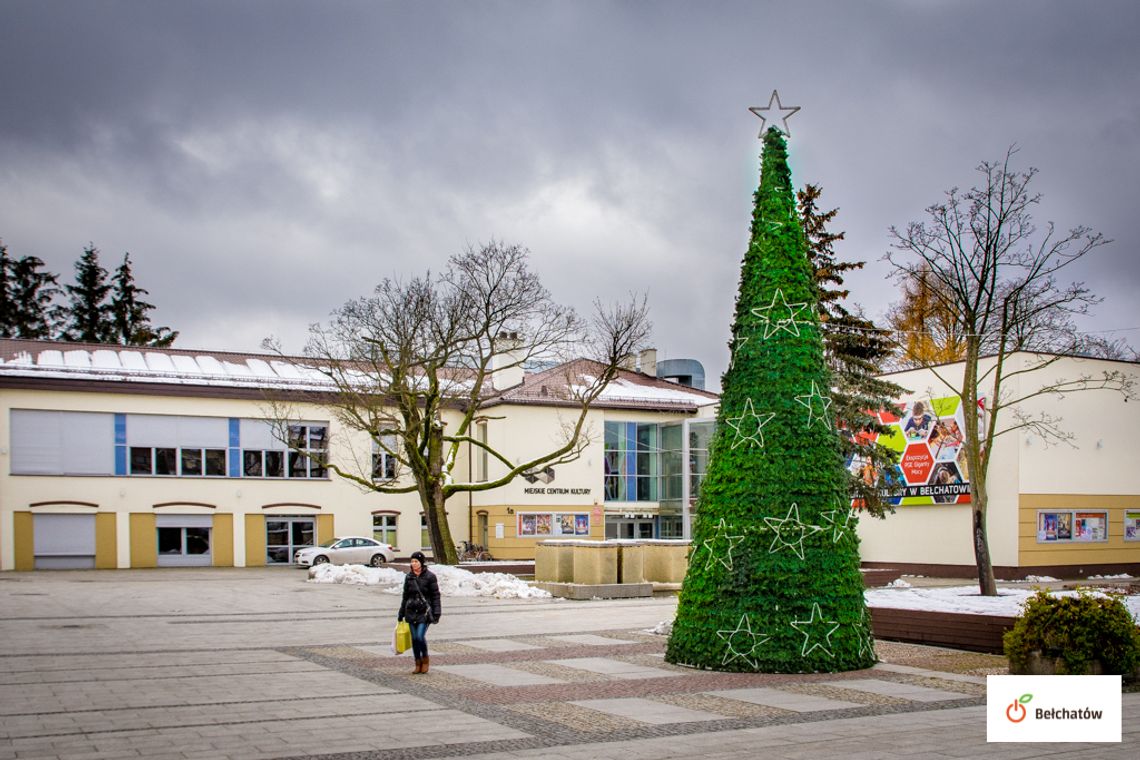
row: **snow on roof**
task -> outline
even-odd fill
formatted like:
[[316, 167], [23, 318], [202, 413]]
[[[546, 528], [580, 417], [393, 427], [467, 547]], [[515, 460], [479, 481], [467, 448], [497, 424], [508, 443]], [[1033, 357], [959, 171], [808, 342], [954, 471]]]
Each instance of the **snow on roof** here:
[[[295, 360], [275, 356], [165, 348], [150, 348], [13, 339], [0, 339], [0, 377], [27, 377], [93, 381], [115, 381], [211, 387], [231, 387], [304, 391], [334, 391], [333, 382], [299, 358]], [[602, 405], [691, 410], [716, 402], [718, 395], [623, 369], [601, 394], [596, 403]], [[524, 376], [524, 382], [497, 397], [503, 401], [542, 404], [567, 402], [567, 389], [588, 383], [598, 367], [585, 360], [580, 360]], [[461, 369], [442, 378], [450, 392], [465, 394], [471, 387], [471, 380]], [[345, 371], [343, 379], [378, 391], [377, 378], [357, 368]], [[496, 393], [487, 383], [486, 393]], [[568, 386], [571, 377], [578, 379]]]
[[143, 382], [168, 384], [255, 387], [279, 387], [309, 390], [329, 390], [331, 386], [326, 377], [313, 369], [273, 357], [261, 357], [239, 354], [214, 354], [192, 351], [73, 344], [63, 348], [49, 342], [12, 340], [3, 342], [6, 350], [0, 351], [0, 376], [63, 378], [74, 380]]

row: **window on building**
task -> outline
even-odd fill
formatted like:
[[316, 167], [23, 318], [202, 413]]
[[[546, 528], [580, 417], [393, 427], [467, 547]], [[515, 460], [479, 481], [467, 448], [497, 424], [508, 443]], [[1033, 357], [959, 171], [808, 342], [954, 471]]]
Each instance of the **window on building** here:
[[176, 555], [191, 556], [208, 554], [210, 550], [210, 529], [202, 527], [157, 527], [158, 554], [163, 555]]
[[378, 541], [394, 546], [396, 545], [396, 537], [397, 515], [393, 514], [373, 514], [373, 538]]
[[398, 461], [394, 454], [397, 450], [397, 440], [396, 435], [383, 435], [379, 442], [373, 441], [372, 466], [372, 477], [375, 482], [391, 481], [396, 479], [398, 471]]
[[285, 452], [281, 450], [255, 450], [245, 449], [243, 453], [243, 476], [250, 477], [285, 478]]
[[[489, 455], [486, 448], [476, 447], [475, 455], [476, 467], [476, 474], [475, 478], [476, 482], [485, 482], [488, 480], [489, 466]], [[488, 438], [488, 434], [487, 423], [484, 421], [476, 423], [476, 440], [485, 445], [487, 444]]]
[[661, 497], [661, 462], [660, 429], [656, 423], [606, 422], [604, 438], [605, 495], [607, 501], [658, 501]]
[[289, 443], [287, 478], [307, 478], [311, 479], [327, 477], [327, 426], [319, 425], [290, 425], [288, 429]]
[[134, 446], [130, 448], [129, 465], [130, 475], [151, 475], [193, 477], [197, 476], [226, 477], [226, 449], [218, 449], [155, 447], [144, 447]]
[[425, 514], [421, 513], [421, 548], [426, 549], [430, 549], [431, 545], [430, 536], [427, 519]]

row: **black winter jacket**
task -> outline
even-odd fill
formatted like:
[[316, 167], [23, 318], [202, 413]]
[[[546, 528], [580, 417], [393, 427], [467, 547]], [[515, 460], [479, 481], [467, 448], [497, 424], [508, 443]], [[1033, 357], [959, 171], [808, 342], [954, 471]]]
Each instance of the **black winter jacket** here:
[[[436, 623], [441, 617], [441, 604], [437, 576], [425, 567], [418, 577], [410, 571], [406, 574], [401, 605], [398, 614], [398, 620], [406, 620], [410, 623]], [[428, 604], [425, 610], [421, 597]]]

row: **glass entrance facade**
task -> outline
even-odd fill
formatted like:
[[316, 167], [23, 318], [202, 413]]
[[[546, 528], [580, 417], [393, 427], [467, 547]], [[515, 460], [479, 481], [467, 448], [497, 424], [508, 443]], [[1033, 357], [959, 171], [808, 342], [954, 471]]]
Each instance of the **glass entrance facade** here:
[[315, 519], [311, 517], [294, 517], [274, 516], [266, 519], [266, 530], [267, 564], [291, 564], [296, 551], [302, 548], [314, 546], [315, 536]]

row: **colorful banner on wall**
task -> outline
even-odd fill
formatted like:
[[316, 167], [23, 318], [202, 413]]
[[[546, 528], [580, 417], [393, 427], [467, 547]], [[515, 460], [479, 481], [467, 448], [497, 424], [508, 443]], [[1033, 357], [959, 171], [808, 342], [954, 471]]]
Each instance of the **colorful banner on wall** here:
[[[900, 454], [900, 462], [884, 474], [883, 480], [890, 486], [883, 494], [892, 505], [938, 505], [970, 503], [969, 475], [963, 443], [965, 424], [960, 400], [956, 397], [910, 400], [895, 411], [880, 411], [877, 416], [880, 422], [889, 428], [888, 433], [869, 436], [874, 442]], [[880, 481], [879, 474], [864, 460], [854, 456], [846, 463], [851, 472], [872, 484]]]

